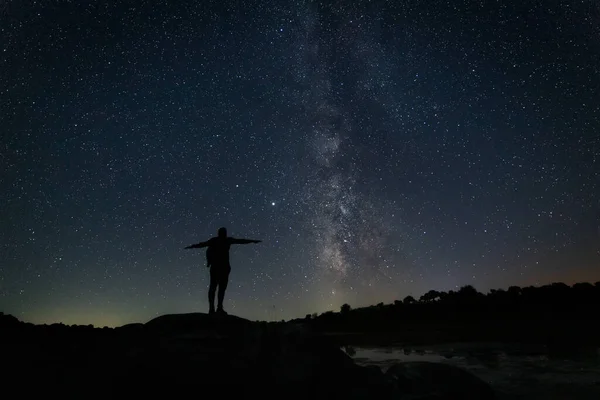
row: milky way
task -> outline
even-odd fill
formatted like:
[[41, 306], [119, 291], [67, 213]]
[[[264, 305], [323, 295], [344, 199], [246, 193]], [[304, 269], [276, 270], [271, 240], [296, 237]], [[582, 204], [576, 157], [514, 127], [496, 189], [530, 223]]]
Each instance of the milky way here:
[[597, 2], [415, 2], [394, 2], [191, 2], [56, 2], [0, 1], [0, 203], [0, 310], [28, 321], [118, 325], [167, 313], [205, 311], [208, 279], [203, 253], [182, 248], [213, 236], [222, 225], [234, 236], [262, 240], [261, 244], [232, 247], [232, 273], [225, 306], [230, 312], [250, 319], [281, 319], [338, 309], [344, 302], [356, 307], [421, 295], [430, 289], [453, 290], [469, 283], [483, 292], [493, 288], [600, 280], [600, 165], [600, 111], [597, 90], [600, 85], [600, 7]]
[[[297, 42], [298, 52], [296, 69], [296, 78], [301, 87], [298, 98], [303, 111], [301, 129], [306, 130], [306, 142], [310, 171], [303, 186], [302, 200], [307, 205], [306, 222], [314, 240], [314, 260], [319, 288], [319, 295], [326, 304], [335, 304], [347, 299], [357, 300], [352, 295], [359, 292], [363, 294], [376, 282], [384, 285], [380, 278], [392, 279], [389, 270], [392, 250], [387, 242], [396, 207], [368, 192], [369, 180], [362, 172], [362, 168], [377, 169], [376, 164], [366, 167], [360, 165], [361, 153], [356, 138], [364, 134], [352, 118], [352, 107], [343, 94], [344, 79], [336, 78], [337, 74], [357, 74], [360, 82], [373, 82], [374, 76], [365, 66], [372, 54], [364, 55], [357, 46], [369, 47], [364, 44], [370, 35], [368, 26], [358, 29], [354, 27], [352, 11], [340, 10], [343, 24], [337, 28], [334, 21], [322, 23], [314, 9], [307, 7], [300, 12], [303, 16], [303, 29], [299, 31]], [[352, 64], [340, 71], [337, 65], [336, 54], [344, 54], [351, 57]], [[368, 90], [353, 83], [351, 90], [354, 96], [373, 96]]]

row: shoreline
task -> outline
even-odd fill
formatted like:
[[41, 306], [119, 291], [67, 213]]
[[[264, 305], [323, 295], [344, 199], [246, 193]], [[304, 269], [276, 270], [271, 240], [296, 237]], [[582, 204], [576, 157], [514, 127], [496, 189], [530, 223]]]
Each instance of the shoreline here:
[[522, 346], [543, 348], [547, 350], [574, 349], [600, 347], [600, 337], [591, 332], [585, 335], [547, 335], [543, 336], [532, 333], [525, 335], [512, 334], [502, 335], [478, 335], [471, 332], [467, 335], [460, 332], [446, 332], [442, 330], [433, 333], [429, 332], [421, 332], [416, 330], [405, 332], [397, 332], [393, 331], [387, 332], [345, 332], [327, 331], [321, 332], [317, 334], [333, 341], [341, 346], [358, 346], [363, 347], [367, 346], [382, 347], [407, 346], [439, 346], [463, 344], [468, 345], [479, 343], [492, 343], [503, 346]]

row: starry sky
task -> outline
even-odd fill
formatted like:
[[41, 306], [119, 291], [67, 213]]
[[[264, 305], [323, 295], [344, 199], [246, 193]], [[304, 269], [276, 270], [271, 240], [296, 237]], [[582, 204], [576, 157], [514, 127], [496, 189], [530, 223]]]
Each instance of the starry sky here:
[[118, 326], [168, 313], [206, 312], [208, 278], [203, 249], [183, 250], [185, 246], [209, 239], [224, 225], [232, 237], [258, 239], [263, 243], [231, 246], [232, 271], [224, 308], [248, 319], [277, 320], [337, 309], [344, 303], [357, 307], [419, 295], [431, 289], [450, 290], [469, 284], [486, 293], [491, 288], [600, 280], [600, 3], [593, 1], [301, 1], [37, 1], [0, 1], [0, 310], [30, 322]]

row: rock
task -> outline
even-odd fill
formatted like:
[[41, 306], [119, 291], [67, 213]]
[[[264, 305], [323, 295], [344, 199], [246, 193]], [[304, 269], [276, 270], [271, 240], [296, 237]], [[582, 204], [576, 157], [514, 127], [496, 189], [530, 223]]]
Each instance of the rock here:
[[460, 368], [446, 364], [429, 362], [406, 362], [396, 364], [389, 368], [385, 375], [394, 382], [396, 388], [402, 399], [419, 400], [492, 400], [497, 399], [490, 385], [468, 372]]
[[236, 316], [228, 315], [221, 316], [219, 315], [210, 315], [202, 313], [189, 313], [185, 314], [170, 314], [157, 317], [146, 323], [144, 327], [151, 332], [164, 334], [175, 333], [186, 333], [211, 330], [209, 331], [218, 332], [227, 335], [233, 335], [242, 334], [243, 330], [255, 324], [248, 320]]
[[18, 328], [21, 326], [21, 322], [15, 317], [9, 314], [5, 314], [1, 312], [0, 313], [0, 329], [13, 329]]
[[[285, 324], [263, 324], [254, 362], [254, 371], [259, 371], [259, 377], [254, 380], [257, 389], [264, 395], [285, 392], [287, 398], [301, 398], [312, 397], [325, 398], [331, 396], [349, 399], [368, 398], [374, 393], [376, 384], [382, 386], [386, 379], [380, 369], [376, 368], [377, 372], [372, 369], [357, 366], [350, 357], [341, 350], [337, 345], [298, 326], [292, 326]], [[366, 397], [356, 396], [362, 392]], [[388, 384], [387, 389], [392, 388]]]

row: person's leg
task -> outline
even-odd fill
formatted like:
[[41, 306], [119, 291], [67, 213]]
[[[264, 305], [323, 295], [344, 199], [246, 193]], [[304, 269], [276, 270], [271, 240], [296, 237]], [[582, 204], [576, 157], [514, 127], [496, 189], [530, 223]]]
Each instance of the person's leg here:
[[219, 281], [218, 280], [218, 275], [215, 270], [211, 266], [210, 275], [210, 282], [208, 294], [209, 304], [209, 314], [211, 314], [215, 312], [215, 295]]
[[230, 271], [230, 267], [226, 269], [219, 274], [218, 291], [218, 303], [217, 310], [222, 312], [223, 311], [223, 304], [226, 288], [227, 290], [228, 280]]

